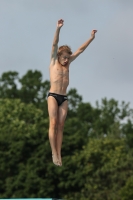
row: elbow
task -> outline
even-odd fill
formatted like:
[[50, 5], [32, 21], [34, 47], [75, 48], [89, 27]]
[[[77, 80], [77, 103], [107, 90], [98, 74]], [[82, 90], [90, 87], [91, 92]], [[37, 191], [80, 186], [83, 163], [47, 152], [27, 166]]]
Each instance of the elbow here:
[[78, 50], [79, 53], [82, 53], [83, 52], [83, 48], [81, 46]]
[[56, 42], [54, 42], [53, 45], [53, 47], [56, 47], [58, 43]]
[[58, 40], [54, 40], [56, 41], [53, 41], [53, 46], [57, 46], [58, 42]]
[[84, 52], [82, 51], [86, 50], [82, 48], [78, 50], [80, 51], [79, 52], [80, 54]]

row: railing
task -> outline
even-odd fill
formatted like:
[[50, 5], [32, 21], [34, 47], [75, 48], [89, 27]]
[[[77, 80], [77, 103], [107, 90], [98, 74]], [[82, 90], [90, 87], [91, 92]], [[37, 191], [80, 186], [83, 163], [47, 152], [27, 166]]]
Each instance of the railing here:
[[52, 198], [12, 198], [8, 199], [7, 197], [7, 199], [3, 198], [5, 199], [0, 198], [0, 200], [62, 200], [64, 199]]

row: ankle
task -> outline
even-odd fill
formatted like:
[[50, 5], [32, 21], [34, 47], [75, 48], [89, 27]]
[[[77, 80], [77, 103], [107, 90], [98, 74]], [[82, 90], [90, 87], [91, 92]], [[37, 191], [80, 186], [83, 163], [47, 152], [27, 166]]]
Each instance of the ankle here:
[[52, 151], [52, 155], [58, 155], [56, 151]]

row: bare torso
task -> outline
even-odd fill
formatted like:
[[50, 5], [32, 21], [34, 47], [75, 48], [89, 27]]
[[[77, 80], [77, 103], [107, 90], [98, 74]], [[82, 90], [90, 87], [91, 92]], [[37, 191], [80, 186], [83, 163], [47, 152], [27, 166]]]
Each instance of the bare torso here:
[[63, 95], [66, 95], [66, 91], [69, 84], [69, 62], [66, 66], [62, 66], [58, 61], [59, 60], [56, 60], [54, 65], [50, 65], [50, 83], [51, 87], [50, 88], [50, 92]]

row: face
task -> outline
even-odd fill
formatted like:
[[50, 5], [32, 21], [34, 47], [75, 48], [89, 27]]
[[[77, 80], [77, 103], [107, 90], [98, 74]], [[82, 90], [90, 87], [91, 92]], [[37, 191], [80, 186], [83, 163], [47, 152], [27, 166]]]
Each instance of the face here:
[[66, 66], [69, 62], [70, 58], [70, 54], [69, 54], [66, 52], [62, 52], [62, 53], [59, 57], [59, 61], [62, 66]]

